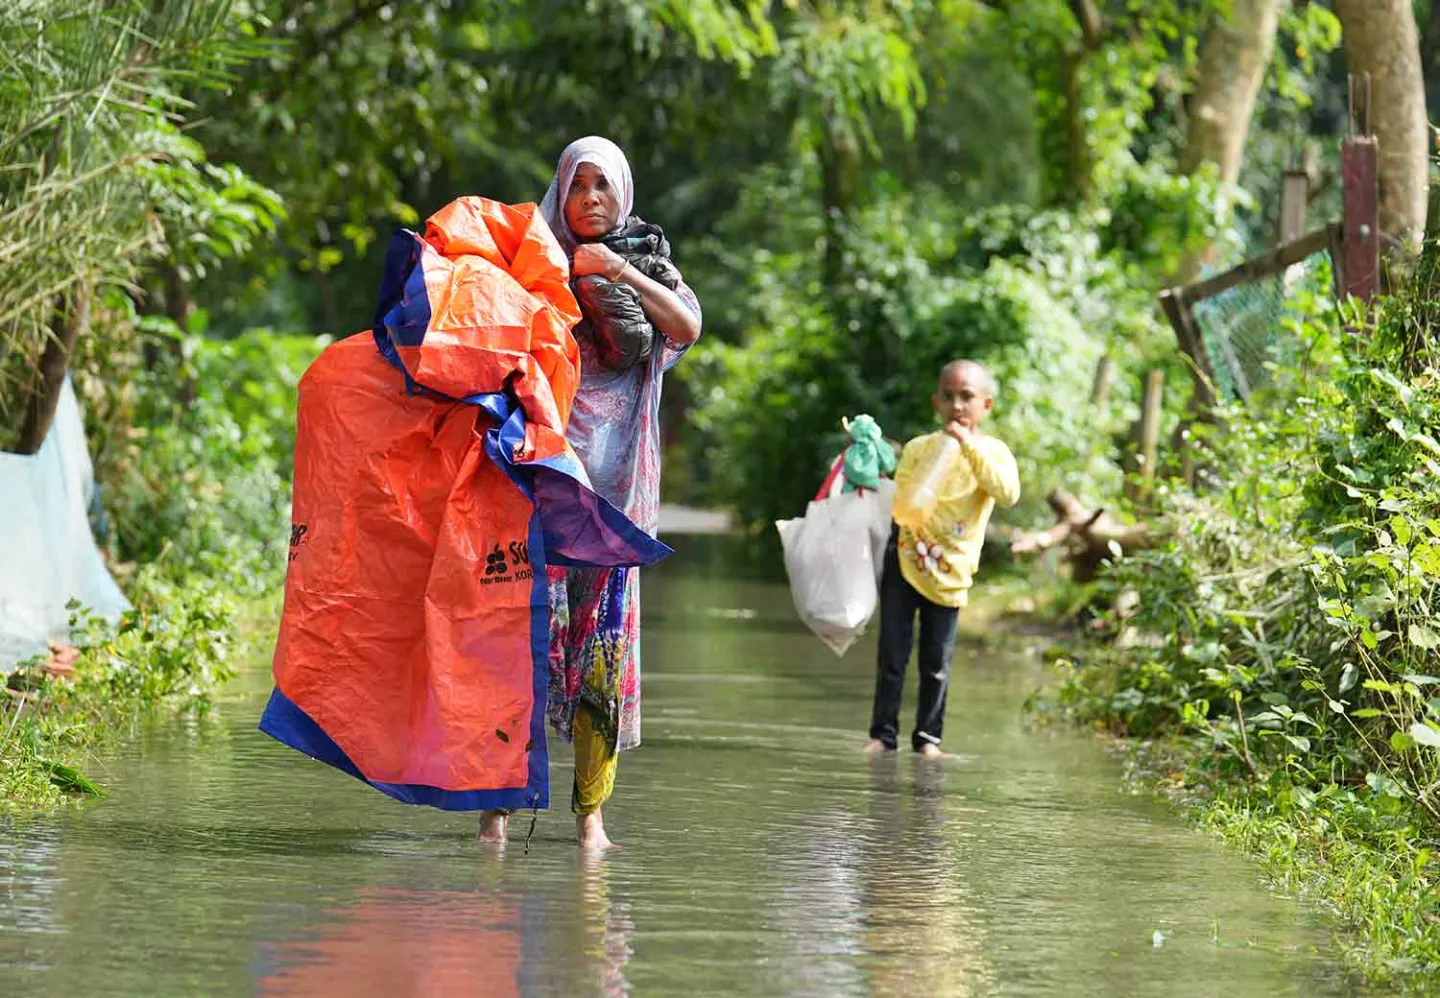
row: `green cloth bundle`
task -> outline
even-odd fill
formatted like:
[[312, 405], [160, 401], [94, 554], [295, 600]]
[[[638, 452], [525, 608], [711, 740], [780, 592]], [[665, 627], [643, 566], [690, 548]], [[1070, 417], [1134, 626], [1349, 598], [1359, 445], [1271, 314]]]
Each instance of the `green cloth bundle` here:
[[849, 421], [847, 429], [853, 443], [844, 452], [844, 493], [860, 489], [877, 490], [883, 477], [893, 475], [896, 467], [896, 457], [894, 449], [884, 438], [881, 428], [872, 417], [866, 414], [862, 414]]

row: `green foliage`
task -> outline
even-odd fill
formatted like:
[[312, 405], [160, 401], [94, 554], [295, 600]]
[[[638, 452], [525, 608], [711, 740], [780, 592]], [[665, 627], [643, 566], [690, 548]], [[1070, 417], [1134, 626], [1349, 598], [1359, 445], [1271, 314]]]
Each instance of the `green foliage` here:
[[93, 367], [125, 375], [118, 379], [82, 384], [91, 408], [92, 440], [100, 445], [95, 466], [110, 524], [110, 546], [134, 609], [113, 626], [76, 608], [71, 639], [80, 650], [73, 679], [47, 677], [39, 660], [19, 665], [6, 682], [35, 699], [10, 701], [0, 715], [0, 805], [40, 806], [57, 802], [60, 791], [91, 792], [83, 773], [90, 755], [136, 712], [155, 708], [203, 710], [213, 687], [230, 675], [228, 657], [241, 610], [278, 592], [286, 560], [297, 380], [327, 341], [258, 331], [221, 343], [178, 330], [169, 320], [139, 317], [118, 297], [111, 299], [115, 328], [134, 330], [104, 353], [87, 356]]
[[539, 200], [561, 147], [577, 136], [598, 131], [646, 152], [636, 159], [642, 169], [669, 153], [694, 163], [698, 137], [730, 131], [713, 119], [714, 108], [753, 105], [741, 95], [764, 93], [750, 78], [761, 59], [774, 59], [780, 43], [765, 2], [607, 0], [558, 10], [502, 0], [377, 5], [367, 0], [297, 5], [286, 0], [239, 0], [232, 9], [237, 31], [272, 44], [268, 57], [246, 65], [229, 93], [196, 95], [207, 122], [196, 132], [216, 156], [235, 162], [283, 196], [290, 216], [272, 253], [201, 291], [223, 328], [231, 330], [261, 323], [349, 332], [362, 322], [349, 308], [357, 291], [369, 300], [386, 239], [396, 225], [414, 225], [457, 193], [480, 193], [510, 201]]
[[273, 234], [287, 216], [279, 195], [253, 180], [232, 163], [221, 166], [207, 162], [204, 148], [198, 142], [176, 133], [165, 136], [165, 156], [148, 162], [142, 175], [148, 189], [150, 202], [165, 228], [166, 261], [184, 282], [206, 278], [225, 260], [243, 257], [262, 238]]
[[[1099, 16], [1098, 35], [1087, 39], [1070, 3], [1065, 0], [1023, 0], [1003, 6], [993, 22], [996, 39], [1004, 39], [1034, 87], [1047, 202], [1074, 202], [1088, 193], [1076, 186], [1090, 180], [1089, 196], [1103, 204], [1128, 168], [1138, 142], [1172, 160], [1181, 140], [1174, 113], [1193, 80], [1199, 41], [1226, 4], [1225, 0], [1138, 2], [1131, 0], [1096, 0], [1094, 7]], [[1082, 164], [1071, 160], [1071, 127], [1081, 129]], [[1074, 69], [1074, 92], [1065, 75]]]
[[1431, 246], [1414, 289], [1383, 302], [1372, 320], [1357, 308], [1340, 313], [1322, 297], [1303, 295], [1285, 321], [1300, 347], [1275, 366], [1273, 388], [1248, 409], [1230, 408], [1193, 430], [1206, 465], [1200, 488], [1170, 487], [1159, 497], [1157, 513], [1173, 527], [1170, 543], [1113, 565], [1103, 589], [1117, 606], [1126, 591], [1138, 597], [1123, 646], [1087, 643], [1066, 666], [1056, 704], [1078, 717], [1103, 722], [1121, 734], [1173, 739], [1186, 763], [1185, 783], [1222, 796], [1208, 812], [1219, 828], [1272, 857], [1278, 875], [1295, 876], [1354, 917], [1368, 937], [1361, 959], [1371, 973], [1433, 973], [1440, 965], [1429, 860], [1440, 804], [1440, 679], [1435, 674], [1440, 635], [1440, 395], [1432, 313], [1437, 249]]
[[242, 250], [272, 223], [276, 213], [273, 196], [231, 169], [207, 167], [201, 147], [180, 134], [179, 122], [188, 105], [180, 89], [201, 90], [219, 85], [228, 69], [259, 52], [257, 45], [226, 31], [227, 0], [125, 0], [101, 5], [85, 0], [18, 0], [0, 8], [0, 141], [0, 333], [0, 443], [18, 431], [42, 349], [66, 310], [63, 303], [87, 286], [112, 287], [133, 283], [145, 263], [170, 255], [195, 264]]
[[15, 666], [4, 682], [13, 691], [0, 712], [0, 808], [49, 806], [58, 803], [65, 792], [95, 795], [103, 792], [83, 773], [93, 752], [108, 743], [138, 712], [160, 708], [204, 712], [212, 686], [231, 676], [228, 656], [238, 606], [222, 582], [189, 577], [182, 584], [158, 566], [148, 566], [139, 573], [128, 590], [135, 607], [114, 626], [94, 619], [77, 606], [73, 620], [74, 639], [80, 652], [72, 677], [48, 676], [40, 658]]
[[1440, 905], [1432, 866], [1434, 859], [1433, 831], [1401, 797], [1389, 793], [1329, 784], [1316, 793], [1281, 783], [1273, 787], [1222, 786], [1202, 817], [1206, 825], [1259, 859], [1266, 873], [1286, 891], [1322, 900], [1354, 929], [1354, 937], [1341, 941], [1349, 964], [1377, 982], [1411, 987], [1423, 993], [1440, 962], [1440, 935], [1434, 928]]
[[1440, 903], [1434, 871], [1435, 845], [1433, 829], [1408, 801], [1385, 784], [1351, 786], [1329, 783], [1317, 791], [1297, 784], [1283, 771], [1271, 771], [1264, 779], [1232, 780], [1216, 765], [1217, 756], [1172, 740], [1127, 743], [1123, 756], [1127, 781], [1139, 789], [1158, 788], [1195, 822], [1251, 856], [1279, 893], [1308, 901], [1335, 913], [1348, 929], [1334, 938], [1346, 966], [1375, 983], [1391, 985], [1399, 993], [1430, 994], [1440, 959], [1440, 934], [1435, 930]]
[[[137, 370], [125, 390], [132, 395], [128, 434], [118, 450], [107, 455], [104, 478], [116, 554], [122, 561], [146, 563], [162, 559], [186, 570], [225, 579], [239, 591], [260, 594], [276, 586], [288, 543], [289, 475], [294, 444], [295, 392], [300, 374], [324, 343], [314, 338], [280, 338], [261, 332], [220, 344], [180, 333], [166, 320], [148, 320], [141, 340], [176, 344], [178, 348], [153, 351], [160, 360], [153, 368]], [[177, 394], [178, 386], [195, 385], [195, 397], [186, 401]]]
[[[261, 568], [276, 561], [255, 538], [282, 537], [286, 492], [273, 442], [254, 413], [243, 424], [225, 408], [226, 371], [193, 364], [198, 346], [172, 351], [159, 342], [181, 343], [175, 328], [137, 315], [131, 295], [150, 264], [165, 263], [183, 279], [204, 274], [272, 232], [283, 213], [274, 194], [233, 167], [209, 164], [203, 146], [180, 131], [192, 95], [224, 85], [229, 71], [266, 48], [228, 29], [229, 0], [128, 0], [99, 4], [83, 0], [23, 0], [0, 7], [0, 221], [0, 438], [9, 441], [33, 401], [38, 359], [80, 297], [95, 301], [70, 361], [89, 410], [97, 473], [112, 516], [115, 552], [146, 564], [117, 566], [136, 609], [112, 629], [77, 612], [75, 639], [82, 649], [71, 678], [32, 661], [8, 673], [0, 719], [0, 801], [51, 804], [61, 790], [92, 794], [96, 787], [83, 774], [86, 753], [134, 711], [151, 705], [199, 702], [224, 675], [235, 591], [258, 588], [276, 573]], [[208, 375], [209, 390], [191, 398], [188, 384]]]
[[1143, 165], [1129, 161], [1116, 171], [1115, 183], [1107, 199], [1108, 218], [1104, 231], [1103, 248], [1119, 254], [1138, 270], [1151, 274], [1174, 274], [1185, 256], [1212, 246], [1224, 257], [1236, 255], [1241, 248], [1234, 228], [1224, 223], [1235, 203], [1248, 204], [1243, 191], [1238, 193], [1223, 191], [1214, 164], [1207, 164], [1194, 174], [1178, 174], [1153, 161]]
[[237, 609], [229, 579], [167, 573], [164, 565], [150, 564], [141, 569], [129, 587], [135, 609], [128, 611], [114, 627], [77, 611], [78, 647], [81, 651], [75, 688], [82, 692], [100, 690], [109, 698], [141, 704], [160, 704], [177, 697], [192, 706], [205, 704], [214, 684], [232, 675], [228, 659]]
[[[696, 401], [692, 417], [711, 474], [705, 498], [732, 505], [755, 530], [802, 510], [841, 441], [839, 419], [862, 411], [874, 415], [889, 436], [902, 440], [934, 428], [930, 400], [940, 368], [952, 358], [969, 356], [988, 364], [1001, 386], [991, 431], [1012, 446], [1028, 496], [1018, 516], [1033, 516], [1048, 488], [1064, 485], [1090, 494], [1111, 495], [1118, 489], [1119, 469], [1102, 456], [1105, 430], [1088, 410], [1095, 365], [1111, 340], [1133, 344], [1157, 339], [1147, 295], [1128, 284], [1123, 262], [1102, 252], [1099, 234], [1085, 221], [1061, 213], [1042, 216], [998, 210], [963, 219], [939, 199], [897, 195], [860, 213], [846, 230], [844, 286], [829, 289], [828, 304], [813, 292], [819, 279], [813, 254], [754, 251], [742, 301], [752, 323], [739, 335], [743, 346], [702, 343], [685, 374]], [[764, 196], [742, 202], [742, 210], [769, 212], [779, 209]]]
[[913, 134], [918, 108], [924, 103], [926, 90], [912, 41], [915, 28], [909, 17], [923, 4], [822, 4], [795, 17], [786, 30], [771, 74], [773, 98], [783, 105], [795, 106], [801, 122], [824, 131], [831, 141], [850, 141], [873, 154], [878, 151], [872, 124], [880, 111], [896, 114], [906, 136]]

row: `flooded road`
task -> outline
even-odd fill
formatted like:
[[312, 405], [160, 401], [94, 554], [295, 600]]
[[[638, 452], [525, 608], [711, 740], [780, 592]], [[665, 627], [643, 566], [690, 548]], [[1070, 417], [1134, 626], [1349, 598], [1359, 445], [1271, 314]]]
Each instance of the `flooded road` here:
[[1026, 729], [1020, 705], [1039, 680], [1034, 657], [961, 643], [945, 729], [953, 759], [925, 764], [907, 752], [872, 760], [862, 755], [873, 680], [873, 637], [838, 661], [796, 622], [784, 586], [726, 579], [698, 540], [645, 579], [644, 747], [624, 756], [607, 826], [622, 848], [587, 862], [573, 848], [565, 749], [557, 749], [553, 781], [561, 808], [540, 816], [528, 856], [520, 847], [530, 816], [512, 819], [514, 842], [501, 854], [477, 846], [473, 817], [403, 806], [264, 737], [254, 728], [269, 687], [267, 662], [255, 660], [222, 695], [217, 715], [202, 724], [159, 724], [97, 768], [112, 795], [50, 817], [0, 823], [0, 995], [377, 995], [955, 996], [1008, 995], [1307, 996], [1353, 993], [1328, 950], [1331, 925], [1314, 911], [1267, 893], [1246, 861], [1184, 826], [1159, 803], [1123, 794], [1116, 765], [1084, 733]]

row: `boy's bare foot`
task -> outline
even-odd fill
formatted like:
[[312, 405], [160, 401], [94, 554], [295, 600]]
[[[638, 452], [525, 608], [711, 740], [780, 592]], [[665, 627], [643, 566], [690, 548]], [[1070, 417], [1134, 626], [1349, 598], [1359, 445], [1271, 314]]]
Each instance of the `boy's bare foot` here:
[[610, 848], [613, 844], [606, 834], [601, 813], [597, 812], [576, 816], [577, 841], [582, 851], [590, 853], [598, 853]]
[[866, 755], [877, 755], [891, 750], [883, 743], [877, 739], [870, 739], [866, 744], [863, 750]]
[[939, 759], [944, 757], [944, 754], [938, 746], [932, 743], [924, 743], [916, 752], [923, 758], [932, 759]]
[[503, 811], [482, 811], [478, 836], [479, 841], [488, 844], [504, 844], [506, 840], [506, 834], [507, 816]]

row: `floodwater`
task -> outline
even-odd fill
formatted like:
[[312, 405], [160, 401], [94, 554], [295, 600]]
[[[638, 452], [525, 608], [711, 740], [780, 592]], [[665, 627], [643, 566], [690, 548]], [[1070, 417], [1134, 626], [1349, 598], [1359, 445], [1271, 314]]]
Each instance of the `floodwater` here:
[[[268, 739], [254, 729], [269, 684], [265, 661], [251, 662], [208, 722], [156, 724], [98, 768], [112, 795], [49, 817], [0, 824], [0, 993], [8, 996], [427, 995], [932, 996], [1028, 995], [1307, 996], [1353, 993], [1329, 948], [1333, 925], [1316, 911], [1266, 892], [1245, 860], [1184, 826], [1159, 803], [1122, 792], [1117, 767], [1089, 737], [1065, 730], [1028, 730], [1019, 707], [1039, 678], [1033, 655], [962, 644], [950, 700], [946, 747], [957, 757], [934, 764], [905, 753], [872, 760], [859, 753], [869, 712], [873, 642], [838, 661], [795, 621], [785, 587], [724, 578], [707, 542], [696, 541], [646, 578], [645, 746], [624, 756], [607, 826], [622, 848], [590, 862], [577, 855], [566, 810], [541, 815], [527, 856], [518, 840], [498, 854], [474, 842], [474, 817], [403, 806]], [[555, 752], [554, 798], [569, 799], [565, 751]], [[530, 817], [515, 817], [511, 834], [523, 838]]]

